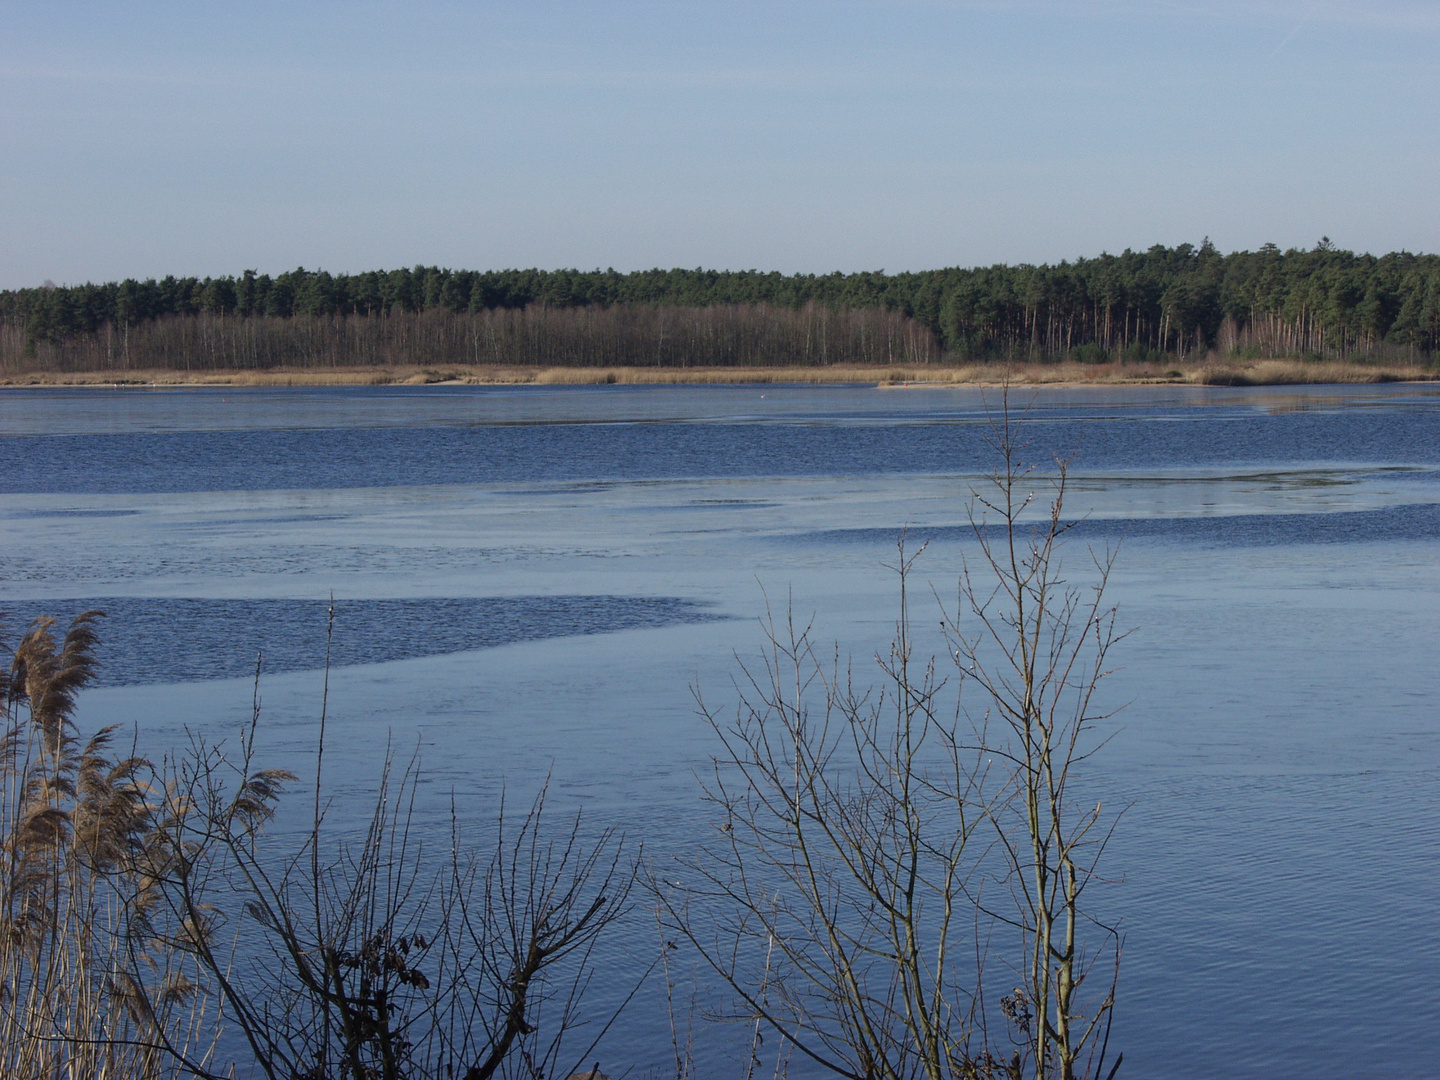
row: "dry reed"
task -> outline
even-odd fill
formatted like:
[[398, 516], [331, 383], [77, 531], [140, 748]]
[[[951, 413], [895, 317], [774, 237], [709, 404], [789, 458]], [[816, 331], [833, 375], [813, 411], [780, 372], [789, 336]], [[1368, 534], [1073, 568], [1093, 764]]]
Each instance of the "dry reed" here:
[[4, 697], [5, 726], [0, 742], [0, 1076], [154, 1080], [183, 1074], [207, 1071], [214, 1046], [209, 1003], [181, 931], [156, 915], [154, 879], [145, 869], [164, 846], [162, 800], [147, 781], [148, 761], [111, 754], [114, 729], [106, 727], [82, 744], [72, 719], [77, 693], [94, 675], [97, 611], [80, 615], [58, 645], [49, 618], [34, 623], [15, 648]]
[[0, 376], [0, 386], [23, 387], [293, 387], [404, 385], [679, 385], [868, 384], [881, 387], [968, 385], [998, 386], [1186, 384], [1232, 386], [1257, 385], [1348, 384], [1437, 380], [1440, 370], [1424, 366], [1272, 359], [1170, 364], [1098, 363], [923, 365], [889, 366], [690, 367], [549, 367], [480, 365], [323, 367], [318, 368], [284, 367], [261, 370], [186, 371], [170, 369], [70, 372], [37, 371]]
[[1336, 361], [1312, 361], [1289, 359], [1268, 359], [1241, 363], [1230, 362], [1200, 365], [1187, 374], [1189, 381], [1210, 385], [1238, 385], [1369, 384], [1402, 381], [1432, 381], [1440, 377], [1436, 369], [1422, 366], [1390, 365], [1376, 365]]

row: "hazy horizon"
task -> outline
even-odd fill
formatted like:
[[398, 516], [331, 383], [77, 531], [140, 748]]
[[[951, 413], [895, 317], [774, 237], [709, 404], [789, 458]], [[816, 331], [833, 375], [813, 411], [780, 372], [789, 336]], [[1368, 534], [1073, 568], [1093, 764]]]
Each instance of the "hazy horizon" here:
[[709, 4], [620, 0], [599, 9], [556, 3], [259, 4], [224, 11], [179, 4], [6, 4], [0, 65], [0, 287], [315, 267], [339, 273], [424, 264], [473, 269], [698, 267], [808, 273], [1045, 262], [1210, 239], [1222, 250], [1311, 247], [1325, 235], [1341, 248], [1374, 253], [1440, 250], [1440, 213], [1432, 194], [1440, 174], [1439, 7], [1410, 0], [1165, 3], [1158, 0], [908, 0]]

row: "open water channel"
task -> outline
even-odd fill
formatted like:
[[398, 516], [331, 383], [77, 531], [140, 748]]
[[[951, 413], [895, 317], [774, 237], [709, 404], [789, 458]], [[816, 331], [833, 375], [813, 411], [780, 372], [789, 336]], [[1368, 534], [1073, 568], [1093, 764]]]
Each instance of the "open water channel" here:
[[[692, 686], [723, 707], [740, 658], [758, 652], [765, 604], [789, 606], [865, 666], [893, 633], [895, 536], [930, 542], [916, 573], [945, 597], [973, 544], [964, 504], [996, 462], [986, 439], [997, 396], [970, 389], [717, 387], [0, 390], [0, 600], [10, 631], [30, 616], [105, 607], [100, 684], [82, 697], [80, 725], [132, 724], [142, 749], [157, 755], [193, 731], [231, 737], [250, 715], [254, 656], [264, 649], [262, 759], [303, 771], [314, 750], [329, 597], [337, 609], [326, 769], [338, 816], [366, 807], [387, 745], [418, 751], [438, 822], [451, 804], [486, 823], [500, 791], [529, 792], [550, 772], [554, 806], [618, 825], [661, 864], [716, 829], [694, 779], [717, 747], [696, 714]], [[1086, 545], [1120, 544], [1110, 592], [1129, 628], [1105, 695], [1124, 708], [1087, 781], [1125, 811], [1106, 861], [1105, 913], [1122, 918], [1124, 951], [1112, 1048], [1124, 1049], [1123, 1078], [1412, 1077], [1440, 1073], [1440, 489], [1440, 388], [1395, 386], [1267, 389], [1054, 389], [1014, 393], [1036, 461], [1073, 452], [1071, 564], [1082, 581]], [[606, 1073], [665, 1076], [671, 1050], [662, 997], [647, 990], [597, 1051]], [[656, 954], [655, 923], [642, 910], [602, 954], [603, 984], [618, 988]], [[703, 1078], [732, 1075], [723, 1053], [707, 1062]]]

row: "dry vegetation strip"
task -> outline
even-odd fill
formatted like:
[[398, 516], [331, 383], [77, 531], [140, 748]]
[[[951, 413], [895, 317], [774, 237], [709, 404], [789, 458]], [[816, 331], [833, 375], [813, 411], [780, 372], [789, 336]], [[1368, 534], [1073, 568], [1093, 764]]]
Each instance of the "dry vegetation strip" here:
[[1355, 384], [1440, 380], [1440, 369], [1428, 366], [1269, 359], [1165, 365], [1120, 363], [993, 364], [884, 366], [706, 367], [560, 367], [465, 365], [419, 366], [411, 365], [192, 371], [173, 369], [16, 372], [0, 375], [0, 387], [77, 386], [111, 387], [202, 386], [345, 386], [455, 384], [476, 385], [597, 385], [874, 384], [878, 386], [932, 385], [1000, 385], [1130, 384], [1257, 385]]

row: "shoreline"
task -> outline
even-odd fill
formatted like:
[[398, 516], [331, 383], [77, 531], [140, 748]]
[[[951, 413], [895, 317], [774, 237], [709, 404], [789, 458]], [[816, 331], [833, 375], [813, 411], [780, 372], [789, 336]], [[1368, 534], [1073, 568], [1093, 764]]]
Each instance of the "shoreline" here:
[[0, 373], [0, 388], [134, 388], [275, 387], [465, 385], [522, 386], [641, 385], [868, 384], [887, 389], [1009, 385], [1030, 387], [1125, 386], [1255, 386], [1350, 384], [1440, 381], [1440, 369], [1417, 365], [1374, 365], [1361, 363], [1272, 359], [1204, 362], [1196, 364], [1003, 364], [736, 368], [726, 367], [507, 367], [471, 365], [276, 368], [272, 369], [188, 371], [181, 369], [67, 372], [40, 371]]

